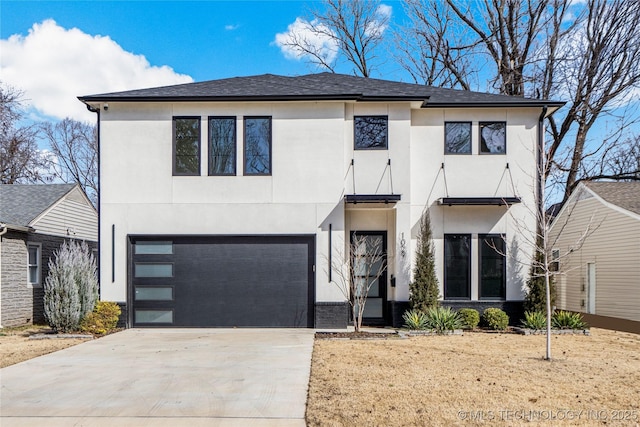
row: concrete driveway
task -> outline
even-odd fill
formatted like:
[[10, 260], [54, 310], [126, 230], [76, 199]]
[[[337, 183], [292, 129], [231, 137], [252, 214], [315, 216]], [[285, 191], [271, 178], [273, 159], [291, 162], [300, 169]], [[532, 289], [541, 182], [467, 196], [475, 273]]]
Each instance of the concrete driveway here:
[[15, 365], [0, 370], [0, 423], [3, 427], [16, 426], [235, 426], [305, 426], [304, 420], [314, 331], [309, 329], [131, 329]]

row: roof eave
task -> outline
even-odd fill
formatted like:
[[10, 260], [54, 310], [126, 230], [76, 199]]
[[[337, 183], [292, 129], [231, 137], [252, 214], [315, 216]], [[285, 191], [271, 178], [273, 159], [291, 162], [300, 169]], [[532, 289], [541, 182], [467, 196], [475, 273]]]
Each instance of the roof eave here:
[[345, 101], [368, 102], [416, 102], [426, 103], [425, 97], [413, 97], [391, 96], [387, 97], [377, 96], [368, 96], [360, 94], [339, 94], [337, 95], [311, 95], [271, 96], [111, 96], [107, 95], [87, 96], [78, 97], [79, 100], [86, 104], [100, 102], [270, 102], [293, 101]]
[[429, 102], [424, 104], [422, 108], [475, 108], [479, 107], [512, 108], [516, 107], [527, 108], [535, 107], [537, 108], [547, 106], [548, 108], [547, 117], [566, 104], [565, 102], [550, 101], [548, 102], [540, 102], [534, 101], [536, 102]]

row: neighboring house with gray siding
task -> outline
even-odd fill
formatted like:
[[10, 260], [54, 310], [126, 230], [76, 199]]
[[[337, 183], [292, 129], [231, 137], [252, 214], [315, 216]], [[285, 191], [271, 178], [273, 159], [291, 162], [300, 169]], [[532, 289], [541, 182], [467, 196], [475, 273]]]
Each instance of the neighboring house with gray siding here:
[[[550, 229], [550, 237], [555, 253], [559, 258], [559, 274], [557, 278], [557, 307], [561, 309], [629, 320], [640, 321], [640, 182], [586, 182], [579, 185], [559, 212]], [[583, 235], [583, 242], [577, 243]]]
[[24, 324], [44, 322], [43, 301], [43, 284], [48, 272], [48, 261], [67, 238], [86, 241], [92, 249], [97, 249], [98, 214], [78, 184], [44, 184], [40, 185], [2, 184], [0, 188], [0, 327], [16, 326]]

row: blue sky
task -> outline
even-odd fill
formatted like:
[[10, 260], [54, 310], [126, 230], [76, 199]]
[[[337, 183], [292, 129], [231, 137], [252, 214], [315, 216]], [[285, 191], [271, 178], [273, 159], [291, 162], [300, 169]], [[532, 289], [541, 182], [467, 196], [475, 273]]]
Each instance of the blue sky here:
[[[80, 120], [93, 120], [74, 97], [83, 95], [230, 77], [268, 73], [287, 75], [298, 75], [318, 71], [303, 60], [295, 59], [288, 55], [275, 43], [276, 35], [287, 32], [298, 18], [309, 18], [308, 8], [321, 7], [320, 1], [99, 1], [29, 1], [3, 0], [0, 4], [0, 80], [24, 91], [34, 119], [59, 119], [70, 116]], [[386, 69], [381, 68], [378, 77], [406, 81], [410, 79], [396, 65], [388, 64]], [[403, 7], [398, 0], [383, 1], [390, 8], [392, 21], [400, 22]], [[339, 72], [351, 73], [351, 68], [346, 65]]]

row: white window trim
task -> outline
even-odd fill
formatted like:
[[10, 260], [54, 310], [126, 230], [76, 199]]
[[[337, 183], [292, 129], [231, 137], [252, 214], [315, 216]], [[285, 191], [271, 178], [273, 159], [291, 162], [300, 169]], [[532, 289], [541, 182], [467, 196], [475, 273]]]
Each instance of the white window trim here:
[[[33, 242], [27, 242], [27, 258], [26, 262], [27, 266], [27, 283], [29, 287], [42, 287], [42, 244]], [[32, 265], [29, 262], [29, 250], [32, 246], [37, 248], [37, 282], [30, 282], [30, 269]]]

